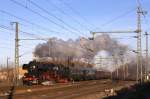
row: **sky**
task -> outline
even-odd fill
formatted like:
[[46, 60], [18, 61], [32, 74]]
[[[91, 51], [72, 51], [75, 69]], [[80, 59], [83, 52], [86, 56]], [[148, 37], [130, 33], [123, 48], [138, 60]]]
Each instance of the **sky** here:
[[[19, 38], [22, 39], [29, 38], [33, 38], [37, 37], [44, 38], [57, 37], [57, 38], [66, 40], [72, 38], [70, 39], [75, 39], [79, 37], [83, 37], [87, 38], [91, 36], [90, 31], [104, 31], [127, 30], [136, 30], [136, 12], [137, 0], [0, 0], [0, 53], [1, 51], [0, 60], [0, 64], [6, 64], [6, 58], [8, 57], [11, 59], [8, 61], [13, 62], [14, 60], [14, 45], [15, 31], [9, 30], [2, 28], [4, 26], [11, 29], [15, 29], [15, 26], [10, 25], [10, 22], [19, 22], [19, 30], [21, 31], [28, 32], [24, 33], [19, 32]], [[20, 40], [19, 52], [21, 56], [20, 61], [21, 64], [26, 63], [33, 58], [33, 52], [36, 45], [40, 43], [47, 42], [42, 40]], [[142, 47], [145, 51], [145, 36], [143, 35], [145, 31], [150, 31], [150, 0], [140, 0], [142, 7], [143, 11], [147, 11], [146, 18], [142, 17]], [[136, 49], [136, 42], [135, 38], [128, 38], [136, 34], [109, 34], [114, 38], [127, 38], [125, 39], [117, 39], [120, 43], [128, 45], [132, 49]], [[43, 9], [40, 9], [31, 3], [32, 2], [37, 5]], [[32, 35], [27, 34], [27, 33], [36, 34]], [[19, 3], [20, 5], [16, 4], [15, 2]], [[5, 13], [9, 13], [9, 15]]]

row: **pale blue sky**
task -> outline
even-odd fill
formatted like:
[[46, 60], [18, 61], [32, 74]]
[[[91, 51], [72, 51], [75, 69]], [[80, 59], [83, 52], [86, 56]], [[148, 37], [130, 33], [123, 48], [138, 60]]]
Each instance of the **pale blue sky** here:
[[[37, 12], [53, 21], [59, 25], [64, 26], [70, 30], [68, 31], [56, 25], [47, 20], [44, 19], [38, 15], [35, 14], [25, 8], [21, 7], [14, 3], [10, 0], [0, 0], [0, 21], [0, 25], [4, 25], [10, 27], [11, 29], [10, 22], [13, 21], [18, 21], [20, 24], [19, 28], [23, 31], [34, 34], [39, 35], [42, 37], [57, 37], [66, 40], [70, 38], [74, 39], [80, 36], [88, 37], [91, 35], [90, 34], [89, 30], [94, 31], [101, 31], [118, 30], [135, 29], [136, 27], [136, 9], [135, 11], [136, 5], [137, 5], [136, 0], [62, 0], [64, 2], [68, 5], [74, 9], [83, 17], [88, 21], [86, 22], [81, 18], [61, 2], [60, 3], [61, 0], [31, 0], [29, 1], [33, 1], [37, 4], [62, 20], [70, 26], [76, 29], [76, 31], [75, 31], [70, 28], [66, 26], [61, 22], [60, 21], [44, 12], [33, 5], [27, 0], [14, 0]], [[0, 28], [0, 51], [1, 53], [0, 58], [0, 62], [5, 63], [5, 60], [7, 56], [11, 58], [11, 61], [13, 61], [14, 53], [14, 35], [13, 31], [10, 31]], [[25, 53], [27, 55], [23, 55], [20, 59], [21, 63], [27, 62], [28, 61], [32, 59], [32, 53], [35, 46], [39, 43], [45, 42], [43, 41], [20, 41], [20, 53], [21, 55]], [[141, 0], [141, 3], [144, 11], [145, 9], [148, 13], [146, 16], [149, 25], [150, 19], [150, 0]], [[31, 22], [39, 25], [45, 28], [48, 28], [49, 30], [45, 29], [46, 30], [40, 29], [40, 28], [22, 21], [16, 18], [6, 14], [2, 13], [1, 11], [3, 11], [8, 12], [16, 16], [27, 20]], [[117, 40], [122, 43], [127, 44], [133, 49], [135, 49], [136, 44], [136, 40], [134, 39], [129, 39], [125, 40], [123, 39], [121, 40]], [[126, 15], [111, 23], [103, 27], [101, 26], [105, 23], [127, 12], [131, 12]], [[142, 19], [142, 23], [143, 31], [150, 30], [150, 27], [147, 27], [144, 22], [143, 17]], [[32, 38], [31, 36], [20, 33], [20, 38]], [[131, 34], [116, 35], [115, 33], [112, 37], [116, 38], [117, 37], [128, 36]], [[56, 7], [57, 7], [63, 11], [66, 15], [65, 15], [59, 11]], [[51, 30], [59, 32], [61, 33], [56, 33], [48, 31]], [[77, 32], [75, 33], [68, 32], [70, 31]], [[78, 32], [77, 31], [83, 32], [82, 33], [82, 34]], [[143, 42], [144, 44], [144, 35], [143, 37]], [[144, 49], [144, 45], [143, 44], [143, 49]]]

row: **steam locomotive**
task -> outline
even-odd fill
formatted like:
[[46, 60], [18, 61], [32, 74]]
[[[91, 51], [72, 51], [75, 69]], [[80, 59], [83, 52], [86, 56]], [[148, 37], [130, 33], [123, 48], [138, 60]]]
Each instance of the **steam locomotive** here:
[[[66, 83], [70, 81], [78, 81], [89, 80], [93, 80], [101, 78], [102, 77], [98, 76], [99, 74], [99, 72], [92, 68], [93, 67], [88, 65], [90, 64], [86, 64], [84, 67], [85, 64], [77, 63], [68, 63], [70, 64], [55, 62], [38, 62], [34, 60], [35, 61], [31, 61], [27, 64], [24, 64], [23, 67], [24, 70], [27, 70], [27, 73], [25, 73], [22, 79], [24, 85], [40, 84], [45, 81], [50, 81], [58, 83]], [[106, 76], [104, 77], [109, 77], [109, 76], [106, 72]], [[77, 65], [79, 66], [76, 66]]]

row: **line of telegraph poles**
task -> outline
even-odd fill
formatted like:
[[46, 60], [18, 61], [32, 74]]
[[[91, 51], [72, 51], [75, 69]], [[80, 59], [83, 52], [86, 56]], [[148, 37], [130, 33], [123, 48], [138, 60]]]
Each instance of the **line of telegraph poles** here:
[[97, 31], [99, 32], [92, 32], [94, 31], [91, 32], [92, 36], [93, 37], [88, 39], [93, 40], [94, 40], [94, 38], [95, 34], [102, 33], [137, 33], [137, 52], [136, 50], [137, 56], [137, 68], [136, 73], [137, 71], [136, 78], [137, 83], [139, 80], [139, 65], [140, 67], [140, 80], [142, 83], [143, 79], [143, 73], [142, 58], [142, 51], [141, 36], [141, 30], [142, 32], [141, 27], [141, 15], [144, 15], [144, 13], [141, 8], [140, 5], [140, 3], [137, 7], [137, 29], [133, 31], [131, 30], [132, 31], [128, 30], [114, 31], [107, 31], [103, 32]]
[[[127, 30], [127, 31], [125, 30], [124, 32], [123, 30], [119, 31], [115, 31], [99, 32], [91, 32], [92, 36], [93, 34], [93, 38], [94, 40], [94, 35], [98, 33], [137, 33], [137, 74], [136, 79], [138, 82], [139, 78], [139, 65], [140, 67], [140, 79], [142, 83], [143, 79], [143, 73], [142, 58], [142, 51], [141, 36], [141, 15], [144, 14], [144, 13], [141, 8], [140, 5], [138, 5], [137, 10], [137, 29], [134, 31]], [[18, 22], [12, 22], [10, 23], [15, 24], [15, 60], [14, 58], [15, 64], [15, 81], [16, 85], [18, 85], [19, 75], [19, 26], [18, 28], [19, 24]], [[148, 41], [147, 42], [146, 45], [146, 63], [148, 67]], [[147, 40], [149, 39], [148, 38], [147, 34], [145, 34], [146, 36], [146, 40]], [[145, 74], [147, 73], [145, 69]]]

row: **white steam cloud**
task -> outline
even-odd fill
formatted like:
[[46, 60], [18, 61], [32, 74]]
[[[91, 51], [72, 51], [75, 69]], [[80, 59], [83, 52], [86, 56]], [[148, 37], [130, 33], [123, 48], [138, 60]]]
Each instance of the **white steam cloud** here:
[[[62, 40], [63, 39], [51, 38], [48, 42], [41, 44], [37, 45], [34, 52], [34, 56], [39, 57], [37, 58], [42, 58], [49, 57], [61, 60], [67, 60], [69, 56], [72, 60], [78, 60], [86, 62], [91, 62], [95, 63], [99, 61], [94, 58], [100, 57], [108, 58], [113, 56], [112, 55], [118, 56], [120, 61], [124, 58], [120, 57], [120, 54], [126, 54], [128, 47], [125, 45], [123, 45], [118, 42], [114, 39], [113, 39], [107, 34], [101, 34], [103, 35], [99, 35], [92, 41], [85, 38], [81, 38], [74, 40], [70, 39], [66, 41]], [[102, 64], [101, 68], [105, 70], [111, 71], [115, 69], [113, 63], [114, 65], [114, 60], [109, 62], [107, 62], [103, 61], [103, 66]], [[95, 67], [96, 69], [100, 69], [100, 64], [96, 64]], [[94, 62], [93, 60], [94, 59]]]

